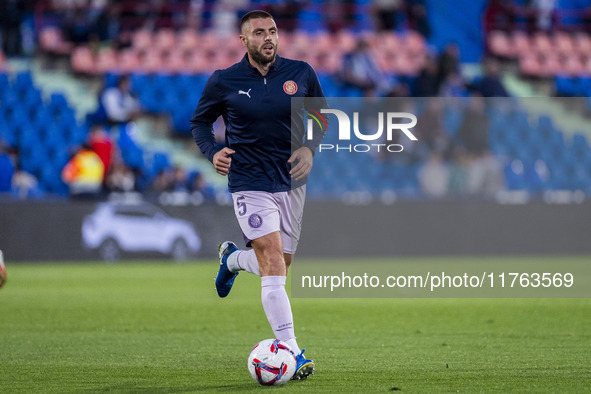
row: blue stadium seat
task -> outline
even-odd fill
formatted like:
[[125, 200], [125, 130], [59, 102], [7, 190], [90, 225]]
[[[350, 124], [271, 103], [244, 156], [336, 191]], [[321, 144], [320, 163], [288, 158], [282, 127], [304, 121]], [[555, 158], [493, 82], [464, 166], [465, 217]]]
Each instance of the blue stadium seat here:
[[560, 96], [575, 96], [579, 94], [579, 89], [577, 81], [573, 78], [565, 75], [555, 76], [554, 81], [556, 94]]
[[11, 191], [11, 182], [13, 174], [15, 170], [14, 164], [12, 162], [10, 158], [7, 154], [0, 153], [0, 193], [7, 192]]

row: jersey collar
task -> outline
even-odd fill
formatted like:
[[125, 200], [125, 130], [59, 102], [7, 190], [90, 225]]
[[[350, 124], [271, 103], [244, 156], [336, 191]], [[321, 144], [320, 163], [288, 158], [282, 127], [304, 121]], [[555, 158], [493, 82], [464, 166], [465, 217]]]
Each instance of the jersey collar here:
[[[245, 69], [255, 73], [258, 75], [261, 75], [258, 69], [250, 64], [247, 53], [246, 52], [240, 63]], [[279, 68], [283, 60], [283, 58], [278, 55], [277, 54], [274, 63], [270, 66], [269, 71], [267, 74], [267, 76], [271, 74]]]

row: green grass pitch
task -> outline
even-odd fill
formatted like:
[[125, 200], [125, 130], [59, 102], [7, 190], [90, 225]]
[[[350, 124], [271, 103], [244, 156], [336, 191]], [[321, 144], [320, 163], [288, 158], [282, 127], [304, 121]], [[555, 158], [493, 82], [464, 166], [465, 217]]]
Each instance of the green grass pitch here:
[[165, 262], [104, 264], [7, 264], [8, 282], [0, 292], [0, 393], [84, 392], [169, 393], [277, 390], [283, 392], [544, 392], [589, 392], [591, 388], [591, 299], [292, 299], [298, 340], [317, 365], [317, 373], [307, 380], [275, 388], [261, 387], [252, 380], [247, 370], [246, 361], [251, 347], [259, 341], [273, 336], [260, 304], [260, 279], [242, 272], [228, 299], [218, 299], [213, 286], [217, 262], [179, 265]]

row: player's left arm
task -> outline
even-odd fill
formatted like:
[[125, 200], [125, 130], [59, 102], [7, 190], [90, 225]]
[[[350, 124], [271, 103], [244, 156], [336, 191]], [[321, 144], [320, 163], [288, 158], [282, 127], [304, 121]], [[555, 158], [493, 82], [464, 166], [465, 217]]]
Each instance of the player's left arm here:
[[310, 172], [312, 168], [313, 162], [313, 152], [308, 146], [303, 146], [298, 149], [294, 151], [290, 158], [289, 157], [288, 163], [295, 163], [295, 164], [290, 171], [290, 175], [298, 181], [306, 177]]

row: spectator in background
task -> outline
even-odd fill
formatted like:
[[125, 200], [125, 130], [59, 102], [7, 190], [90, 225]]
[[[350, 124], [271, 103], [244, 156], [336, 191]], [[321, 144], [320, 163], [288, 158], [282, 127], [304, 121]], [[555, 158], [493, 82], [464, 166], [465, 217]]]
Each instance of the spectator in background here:
[[528, 20], [528, 30], [531, 32], [536, 30], [547, 31], [551, 31], [554, 26], [555, 18], [554, 12], [556, 5], [556, 0], [526, 0], [526, 5], [529, 9], [531, 16]]
[[177, 192], [188, 192], [189, 188], [188, 187], [188, 181], [187, 174], [184, 168], [177, 166], [173, 170], [169, 187], [168, 186], [168, 191]]
[[499, 65], [497, 60], [493, 58], [487, 58], [484, 62], [484, 76], [476, 84], [473, 88], [477, 93], [483, 97], [507, 97], [509, 96], [500, 78], [499, 71]]
[[274, 16], [274, 19], [284, 32], [294, 32], [297, 28], [298, 22], [297, 15], [305, 5], [306, 1], [294, 0], [289, 0], [285, 1], [269, 2], [265, 5], [264, 10], [270, 13]]
[[402, 0], [373, 0], [372, 6], [377, 22], [377, 31], [392, 31], [396, 30], [398, 17], [399, 14], [403, 8], [404, 5]]
[[362, 90], [364, 95], [368, 97], [375, 96], [389, 96], [393, 90], [394, 85], [387, 75], [380, 70], [371, 53], [369, 43], [361, 38], [357, 43], [353, 51], [345, 55], [343, 61], [343, 67], [341, 73], [342, 79], [345, 84]]
[[190, 175], [189, 180], [189, 191], [193, 193], [200, 193], [204, 200], [205, 201], [211, 201], [215, 200], [215, 192], [214, 188], [208, 185], [203, 175], [199, 172], [195, 172]]
[[172, 185], [173, 181], [173, 177], [171, 171], [167, 168], [163, 168], [165, 169], [161, 169], [151, 183], [150, 188], [151, 191], [161, 193], [159, 192], [164, 192], [169, 191]]
[[68, 16], [64, 22], [64, 26], [63, 29], [65, 37], [69, 42], [79, 45], [88, 43], [90, 38], [92, 22], [87, 17], [87, 13], [84, 7], [80, 7], [75, 9], [73, 13]]
[[471, 156], [466, 151], [464, 147], [460, 145], [454, 145], [451, 150], [449, 168], [449, 194], [455, 196], [466, 195], [468, 188], [468, 177], [471, 160]]
[[129, 77], [126, 75], [122, 75], [117, 81], [117, 86], [105, 89], [101, 95], [100, 100], [105, 112], [107, 120], [111, 124], [125, 124], [134, 120], [138, 117], [141, 112], [141, 107], [139, 101], [131, 91], [131, 86]]
[[484, 13], [484, 27], [486, 34], [492, 30], [496, 30], [513, 31], [515, 24], [516, 5], [513, 0], [490, 0]]
[[442, 82], [440, 88], [439, 96], [444, 97], [466, 97], [468, 94], [463, 78], [459, 74], [455, 73], [450, 73]]
[[429, 98], [424, 101], [424, 108], [422, 112], [418, 117], [417, 124], [415, 128], [416, 136], [421, 143], [417, 150], [418, 157], [417, 158], [419, 162], [424, 162], [428, 160], [430, 152], [434, 151], [441, 152], [446, 152], [449, 146], [449, 140], [444, 128], [442, 99], [436, 98]]
[[440, 85], [438, 65], [437, 60], [432, 56], [428, 56], [423, 67], [420, 71], [416, 82], [414, 96], [419, 97], [436, 97], [439, 93]]
[[104, 166], [99, 156], [85, 143], [66, 165], [62, 171], [62, 179], [69, 187], [71, 196], [78, 198], [95, 198], [99, 196], [102, 190], [104, 175]]
[[436, 150], [430, 153], [428, 161], [421, 166], [417, 174], [419, 184], [422, 191], [426, 196], [433, 198], [440, 198], [447, 195], [450, 181], [450, 170], [445, 162], [444, 162], [442, 153]]
[[502, 163], [491, 152], [487, 150], [480, 155], [474, 158], [470, 164], [468, 171], [468, 182], [467, 187], [470, 194], [487, 197], [494, 197], [496, 193], [505, 189], [505, 181]]
[[469, 108], [465, 111], [462, 123], [459, 129], [457, 137], [459, 145], [463, 146], [467, 152], [471, 154], [480, 155], [487, 151], [489, 146], [488, 130], [489, 124], [489, 118], [485, 111], [485, 103], [483, 98], [479, 97], [472, 97], [469, 101]]
[[[326, 25], [330, 33], [335, 33], [354, 26], [356, 22], [355, 17], [356, 0], [328, 0], [324, 2], [324, 17]], [[310, 0], [303, 0], [302, 3], [306, 3]]]
[[415, 30], [425, 38], [429, 38], [431, 34], [431, 31], [428, 19], [426, 3], [426, 0], [406, 0], [406, 5], [409, 24], [411, 29]]
[[38, 181], [35, 176], [23, 170], [17, 162], [16, 170], [12, 177], [11, 185], [11, 189], [12, 195], [20, 199], [25, 199], [31, 197], [41, 196], [42, 194], [39, 188]]
[[107, 176], [106, 181], [106, 190], [110, 192], [133, 192], [136, 188], [136, 181], [134, 173], [131, 168], [127, 167], [122, 161], [115, 161], [112, 166]]
[[105, 130], [103, 126], [99, 125], [93, 125], [88, 136], [90, 148], [98, 155], [101, 160], [103, 164], [104, 168], [105, 179], [110, 169], [114, 151], [113, 144], [112, 140]]
[[26, 5], [24, 1], [20, 0], [2, 0], [0, 3], [0, 35], [2, 39], [2, 49], [7, 56], [11, 56], [20, 55], [22, 51], [21, 23], [26, 10]]
[[452, 74], [456, 74], [461, 75], [460, 64], [460, 51], [458, 45], [455, 43], [447, 43], [441, 52], [438, 59], [438, 63], [439, 81], [442, 82], [446, 80], [448, 76]]

